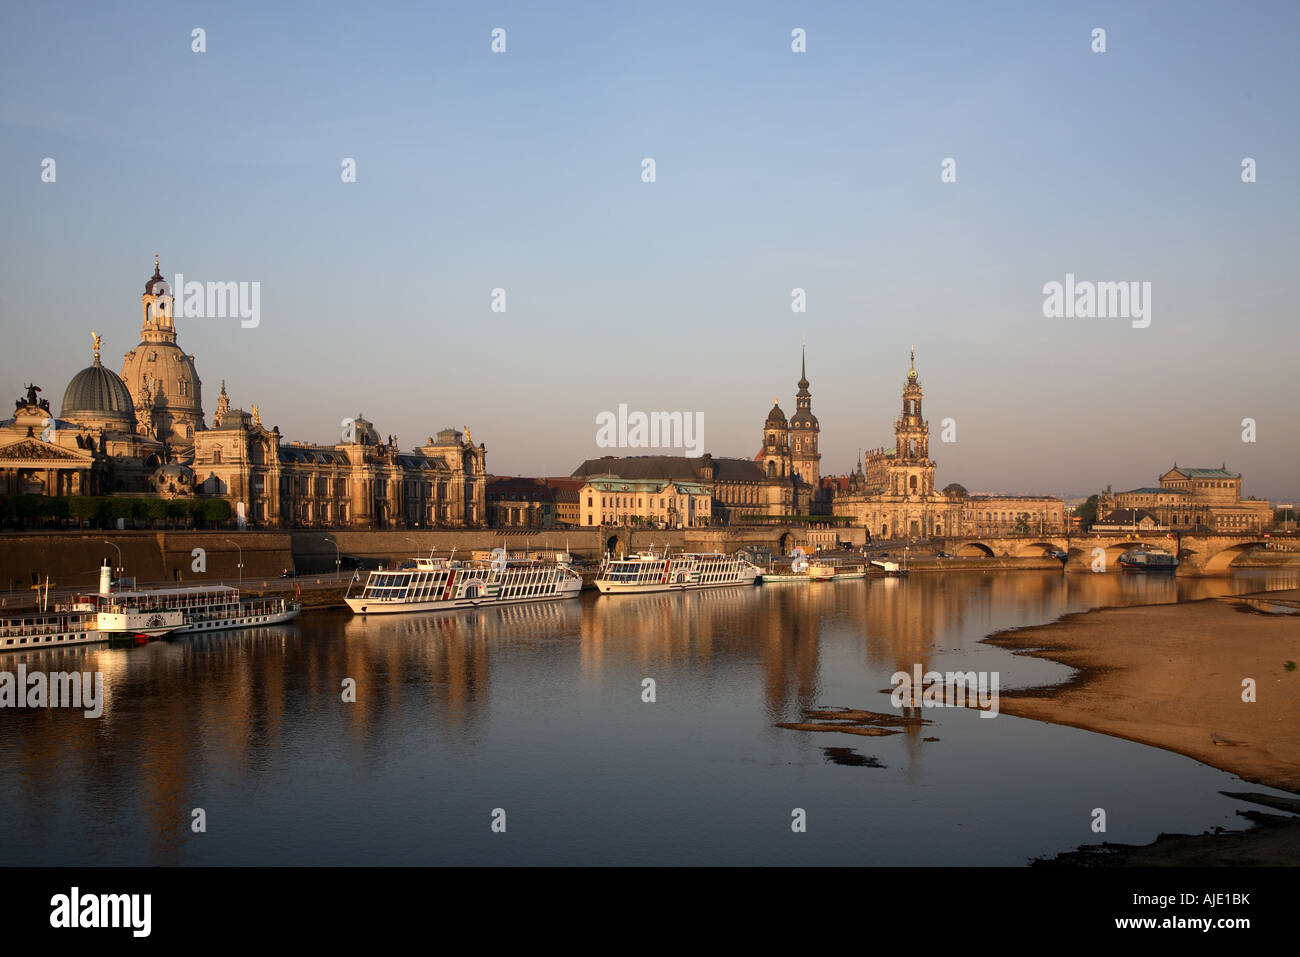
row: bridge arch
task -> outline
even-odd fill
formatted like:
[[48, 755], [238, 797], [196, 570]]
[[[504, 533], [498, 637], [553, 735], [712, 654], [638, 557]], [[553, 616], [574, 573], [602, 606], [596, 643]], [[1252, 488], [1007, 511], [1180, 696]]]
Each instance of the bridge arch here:
[[991, 547], [981, 542], [975, 541], [963, 543], [956, 548], [955, 555], [958, 557], [994, 557], [994, 552]]
[[1016, 546], [1014, 557], [1045, 557], [1057, 550], [1058, 546], [1049, 542], [1035, 542], [1023, 544]]
[[1267, 546], [1265, 541], [1251, 541], [1228, 546], [1206, 559], [1201, 569], [1204, 575], [1226, 574], [1237, 559], [1248, 552]]
[[[1136, 549], [1167, 551], [1173, 554], [1175, 550], [1172, 543], [1165, 544], [1132, 540], [1126, 540], [1105, 545], [1105, 558], [1107, 571], [1119, 569], [1119, 560], [1124, 553]], [[1086, 550], [1089, 562], [1091, 561], [1092, 551], [1091, 547]]]

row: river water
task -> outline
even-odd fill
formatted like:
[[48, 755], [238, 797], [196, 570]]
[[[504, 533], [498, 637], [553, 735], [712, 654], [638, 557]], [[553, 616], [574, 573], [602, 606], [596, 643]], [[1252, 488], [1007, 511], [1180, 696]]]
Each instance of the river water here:
[[[923, 669], [998, 672], [1002, 691], [1065, 680], [1071, 670], [980, 643], [989, 633], [1099, 606], [1166, 602], [1297, 585], [1297, 571], [1240, 571], [1229, 579], [1011, 572], [953, 572], [830, 584], [780, 584], [669, 595], [605, 596], [505, 608], [361, 619], [342, 611], [308, 612], [291, 625], [182, 638], [127, 650], [92, 647], [4, 654], [0, 670], [101, 671], [107, 703], [97, 720], [74, 710], [0, 710], [0, 864], [1019, 864], [1100, 840], [1146, 844], [1159, 834], [1241, 826], [1236, 802], [1217, 794], [1242, 782], [1183, 756], [1085, 731], [956, 708], [922, 708], [929, 724], [878, 737], [779, 728], [820, 707], [894, 712], [887, 694], [893, 672]], [[1107, 833], [1092, 833], [1093, 808], [1107, 809]], [[356, 702], [343, 701], [345, 679], [355, 680]], [[654, 702], [642, 700], [646, 678], [654, 680]], [[194, 832], [195, 809], [201, 809], [207, 830]], [[795, 809], [801, 809], [807, 830], [794, 831]]]

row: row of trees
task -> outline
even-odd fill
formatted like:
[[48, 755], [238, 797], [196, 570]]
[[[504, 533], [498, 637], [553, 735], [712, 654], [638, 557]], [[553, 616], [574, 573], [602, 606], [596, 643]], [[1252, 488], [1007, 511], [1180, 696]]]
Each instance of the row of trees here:
[[48, 496], [21, 495], [17, 496], [0, 496], [0, 526], [23, 529], [38, 527], [77, 528], [115, 527], [121, 519], [127, 528], [193, 528], [214, 527], [230, 521], [232, 513], [229, 502], [223, 499], [185, 499], [131, 498], [108, 496]]

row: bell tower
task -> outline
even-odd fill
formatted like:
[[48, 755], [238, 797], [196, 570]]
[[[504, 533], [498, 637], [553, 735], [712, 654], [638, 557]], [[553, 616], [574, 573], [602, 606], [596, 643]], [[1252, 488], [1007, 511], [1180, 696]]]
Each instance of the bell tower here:
[[147, 281], [141, 298], [142, 310], [141, 338], [139, 344], [124, 356], [121, 377], [130, 392], [138, 412], [142, 413], [141, 426], [147, 426], [152, 434], [179, 454], [186, 454], [193, 447], [194, 433], [205, 429], [201, 397], [201, 384], [193, 356], [186, 353], [178, 344], [175, 324], [173, 291], [161, 272], [156, 255], [154, 273]]
[[147, 281], [142, 300], [142, 319], [141, 342], [163, 342], [174, 343], [176, 339], [174, 320], [174, 298], [169, 284], [160, 272], [158, 256], [156, 254], [154, 275]]
[[774, 399], [774, 404], [765, 421], [763, 444], [760, 454], [764, 476], [768, 479], [788, 479], [791, 474], [791, 467], [789, 437], [789, 425], [785, 416], [779, 405], [779, 400]]
[[915, 353], [913, 348], [910, 366], [902, 393], [902, 411], [895, 423], [896, 447], [890, 470], [890, 493], [911, 497], [933, 493], [935, 465], [928, 457], [928, 422], [923, 418], [922, 407], [923, 392], [914, 363]]
[[792, 465], [795, 473], [814, 495], [820, 484], [819, 422], [811, 410], [811, 395], [806, 374], [806, 344], [801, 359], [801, 372], [796, 399], [797, 409], [789, 421]]

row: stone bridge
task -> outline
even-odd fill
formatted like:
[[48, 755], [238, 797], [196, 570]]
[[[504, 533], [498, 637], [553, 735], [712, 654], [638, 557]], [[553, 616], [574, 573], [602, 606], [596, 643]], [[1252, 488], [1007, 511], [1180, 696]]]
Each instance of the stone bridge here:
[[[1268, 541], [1262, 533], [1242, 534], [1203, 532], [1162, 532], [1153, 533], [1131, 532], [1097, 533], [1092, 532], [1062, 535], [977, 536], [938, 538], [932, 540], [937, 547], [957, 557], [1041, 557], [1057, 549], [1067, 553], [1067, 570], [1095, 570], [1118, 570], [1119, 557], [1130, 549], [1142, 547], [1166, 551], [1179, 558], [1178, 575], [1227, 575], [1232, 563], [1247, 552], [1267, 546]], [[1104, 566], [1097, 560], [1104, 556]]]

